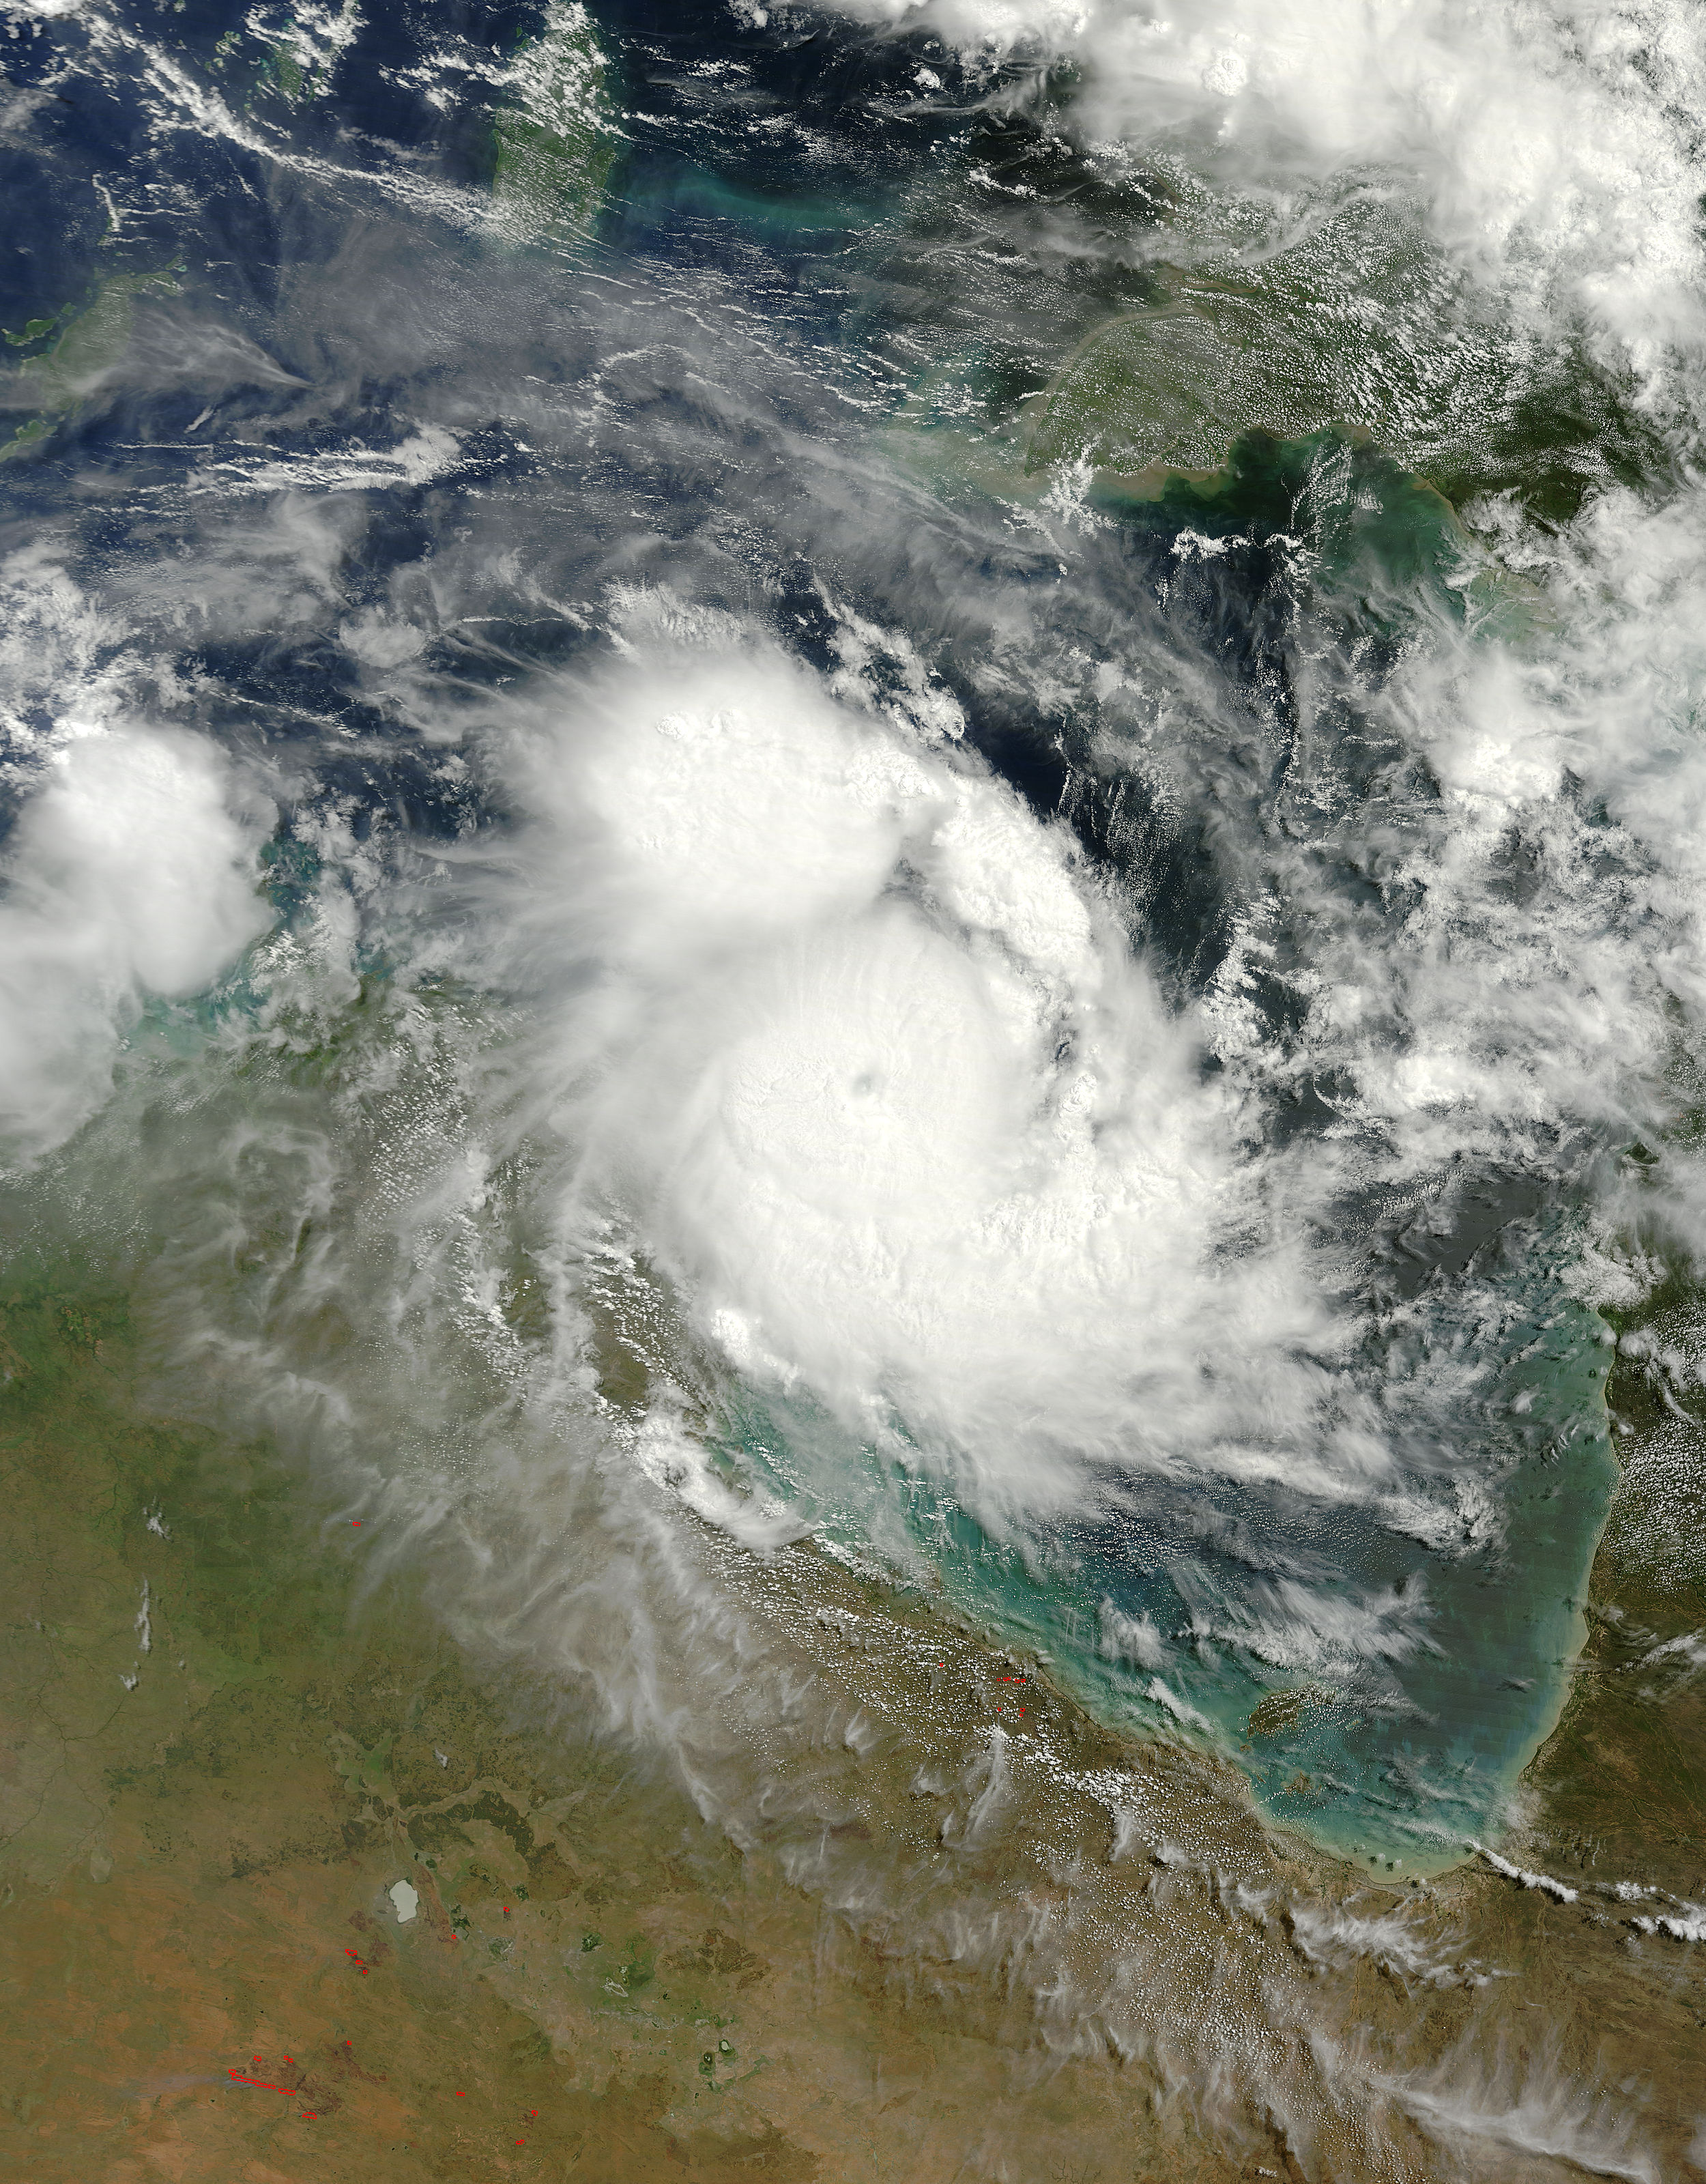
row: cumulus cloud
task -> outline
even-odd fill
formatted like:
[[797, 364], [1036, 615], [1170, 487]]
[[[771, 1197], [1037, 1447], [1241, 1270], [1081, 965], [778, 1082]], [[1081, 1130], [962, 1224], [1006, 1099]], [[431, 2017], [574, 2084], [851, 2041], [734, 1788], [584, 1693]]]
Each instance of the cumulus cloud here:
[[1104, 1658], [1155, 1671], [1164, 1667], [1166, 1660], [1166, 1641], [1160, 1630], [1148, 1615], [1129, 1616], [1120, 1610], [1111, 1600], [1104, 1596], [1100, 1604], [1098, 1650]]
[[1362, 1959], [1370, 1959], [1398, 1976], [1432, 1987], [1483, 1986], [1492, 1976], [1473, 1960], [1464, 1960], [1461, 1942], [1429, 1930], [1413, 1907], [1405, 1906], [1375, 1915], [1359, 1914], [1344, 1904], [1299, 1903], [1287, 1913], [1287, 1924], [1296, 1947], [1307, 1961], [1320, 1969], [1342, 1971]]
[[1365, 1592], [1353, 1597], [1336, 1596], [1288, 1579], [1254, 1584], [1248, 1599], [1225, 1612], [1220, 1620], [1207, 1620], [1199, 1613], [1192, 1624], [1196, 1635], [1234, 1646], [1274, 1669], [1346, 1679], [1373, 1663], [1402, 1663], [1432, 1643], [1426, 1632], [1432, 1615], [1423, 1583], [1418, 1579], [1378, 1594]]

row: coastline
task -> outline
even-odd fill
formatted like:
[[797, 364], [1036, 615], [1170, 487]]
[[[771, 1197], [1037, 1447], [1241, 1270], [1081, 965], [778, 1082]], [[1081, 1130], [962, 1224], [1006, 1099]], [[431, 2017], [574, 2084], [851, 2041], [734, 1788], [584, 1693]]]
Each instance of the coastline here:
[[[718, 1535], [698, 1546], [751, 1634], [753, 1691], [795, 1696], [755, 1725], [742, 1693], [707, 1694], [697, 1791], [520, 1656], [508, 1638], [446, 1632], [445, 1566], [365, 1570], [360, 1530], [275, 1459], [140, 1413], [121, 1316], [47, 1295], [31, 1323], [12, 1305], [9, 1449], [38, 1461], [14, 1492], [13, 1540], [48, 1628], [81, 1632], [63, 1673], [81, 1679], [113, 1645], [133, 1658], [145, 1577], [150, 1641], [136, 1691], [114, 1669], [89, 1786], [102, 1811], [10, 1880], [17, 2052], [42, 2058], [6, 2111], [33, 2176], [227, 2178], [239, 2159], [289, 2178], [464, 2174], [471, 2158], [518, 2178], [572, 2160], [593, 2177], [736, 2179], [755, 2162], [797, 2180], [892, 2174], [942, 2184], [970, 2159], [1042, 2176], [1117, 2157], [1141, 2179], [1324, 2174], [1407, 2144], [1414, 2174], [1460, 2174], [1424, 2120], [1439, 2071], [1493, 2103], [1490, 2057], [1527, 1992], [1636, 1995], [1645, 2064], [1684, 2084], [1692, 2021], [1645, 1984], [1615, 1925], [1482, 1870], [1403, 1888], [1373, 1884], [1262, 1822], [1231, 1766], [1159, 1738], [1143, 1749], [1106, 1734], [1039, 1677], [1024, 1721], [1002, 1718], [1028, 1668], [803, 1546], [762, 1563]], [[398, 1878], [417, 1891], [418, 1916], [397, 1922]], [[1565, 2041], [1607, 2036], [1574, 2009]]]

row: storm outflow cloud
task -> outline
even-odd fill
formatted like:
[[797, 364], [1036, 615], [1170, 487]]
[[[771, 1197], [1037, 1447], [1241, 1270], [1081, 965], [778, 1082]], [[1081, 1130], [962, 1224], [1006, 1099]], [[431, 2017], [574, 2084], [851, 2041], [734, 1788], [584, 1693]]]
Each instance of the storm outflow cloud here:
[[527, 736], [514, 777], [529, 811], [519, 910], [540, 986], [579, 966], [557, 1015], [548, 1068], [577, 1162], [560, 1217], [572, 1240], [617, 1209], [687, 1300], [700, 1334], [757, 1382], [809, 1394], [859, 1434], [919, 1445], [990, 1516], [1072, 1502], [1090, 1466], [1286, 1474], [1329, 1494], [1358, 1490], [1384, 1457], [1367, 1438], [1320, 1431], [1315, 1346], [1336, 1339], [1292, 1245], [1266, 1233], [1261, 1176], [1239, 1150], [1237, 1109], [1203, 1078], [1193, 1026], [1169, 1011], [1065, 830], [1041, 822], [974, 757], [842, 696], [761, 644], [644, 657], [561, 693], [559, 716]]

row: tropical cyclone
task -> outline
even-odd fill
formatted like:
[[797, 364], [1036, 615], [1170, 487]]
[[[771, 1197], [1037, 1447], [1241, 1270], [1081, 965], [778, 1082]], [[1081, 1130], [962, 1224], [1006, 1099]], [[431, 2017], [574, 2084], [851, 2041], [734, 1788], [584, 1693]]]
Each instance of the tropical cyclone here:
[[7, 172], [31, 246], [0, 265], [12, 410], [0, 545], [0, 1375], [15, 1609], [0, 1674], [8, 1964], [5, 2118], [25, 2173], [819, 2175], [1666, 2178], [1706, 2164], [1694, 2061], [1702, 1979], [1702, 764], [1698, 8], [1214, 8], [165, 9], [32, 8], [8, 44]]

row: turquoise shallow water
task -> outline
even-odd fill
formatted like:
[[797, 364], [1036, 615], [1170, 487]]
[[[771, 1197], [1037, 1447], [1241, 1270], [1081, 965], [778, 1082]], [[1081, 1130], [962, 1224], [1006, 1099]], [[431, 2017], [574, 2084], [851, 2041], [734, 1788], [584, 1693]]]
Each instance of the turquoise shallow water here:
[[1458, 1863], [1473, 1840], [1497, 1836], [1516, 1780], [1555, 1721], [1583, 1635], [1587, 1581], [1616, 1475], [1603, 1401], [1609, 1350], [1603, 1321], [1545, 1280], [1529, 1279], [1462, 1415], [1460, 1533], [1443, 1549], [1396, 1532], [1377, 1508], [1320, 1508], [1298, 1495], [1232, 1491], [1202, 1479], [1181, 1494], [1140, 1481], [1106, 1482], [1105, 1513], [997, 1540], [923, 1471], [853, 1447], [818, 1413], [738, 1400], [725, 1417], [721, 1456], [730, 1479], [787, 1500], [833, 1548], [920, 1575], [956, 1610], [1001, 1641], [1039, 1656], [1055, 1680], [1111, 1725], [1202, 1740], [1239, 1764], [1268, 1816], [1346, 1857], [1424, 1874]]
[[[1103, 1466], [1086, 1472], [1074, 1515], [982, 1524], [897, 1418], [885, 1453], [848, 1435], [803, 1394], [781, 1400], [724, 1379], [711, 1444], [732, 1482], [789, 1503], [833, 1546], [928, 1583], [978, 1626], [1045, 1658], [1051, 1674], [1094, 1712], [1122, 1728], [1203, 1739], [1240, 1765], [1267, 1814], [1345, 1855], [1420, 1871], [1453, 1864], [1472, 1839], [1497, 1836], [1515, 1780], [1557, 1715], [1582, 1635], [1581, 1602], [1615, 1474], [1603, 1405], [1609, 1331], [1562, 1284], [1576, 1244], [1568, 1220], [1514, 1218], [1449, 1275], [1435, 1267], [1406, 1301], [1367, 1304], [1361, 1351], [1342, 1363], [1347, 1385], [1375, 1402], [1395, 1456], [1388, 1479], [1336, 1498], [1279, 1473], [1260, 1485], [1236, 1484], [1187, 1447], [1167, 1479]], [[1419, 598], [1440, 595], [1459, 554], [1449, 510], [1384, 457], [1326, 434], [1307, 444], [1249, 439], [1220, 491], [1179, 490], [1192, 520], [1225, 526], [1309, 489], [1329, 455], [1345, 471], [1320, 542], [1322, 592], [1364, 627], [1389, 636]], [[203, 1037], [267, 1014], [267, 982], [242, 965], [200, 1003], [154, 1006], [133, 1045], [188, 1056]], [[284, 922], [307, 932], [323, 866], [308, 844], [284, 838], [269, 850], [269, 891]], [[1180, 515], [1140, 503], [1126, 517], [1139, 532]], [[1364, 590], [1371, 573], [1380, 578], [1378, 613]], [[358, 958], [366, 974], [383, 970], [382, 953]]]
[[[1240, 1487], [1180, 1435], [1167, 1478], [1125, 1471], [1104, 1453], [1070, 1518], [960, 1502], [937, 1451], [863, 1446], [803, 1396], [786, 1403], [724, 1379], [720, 1460], [826, 1538], [936, 1584], [958, 1609], [1049, 1657], [1050, 1670], [1112, 1721], [1202, 1738], [1236, 1759], [1273, 1817], [1364, 1858], [1442, 1863], [1497, 1830], [1522, 1763], [1555, 1716], [1614, 1475], [1595, 1317], [1556, 1279], [1595, 1162], [1664, 1112], [1653, 1089], [1691, 1038], [1685, 984], [1658, 989], [1677, 899], [1697, 897], [1689, 766], [1698, 664], [1680, 652], [1644, 696], [1649, 660], [1698, 624], [1661, 414], [1613, 364], [1589, 368], [1575, 299], [1550, 332], [1434, 232], [1407, 137], [1392, 166], [1349, 172], [1286, 209], [1255, 143], [1166, 189], [1132, 119], [1131, 157], [1111, 164], [1085, 132], [1075, 72], [994, 62], [751, 9], [603, 8], [575, 33], [592, 105], [553, 118], [565, 201], [532, 243], [493, 214], [493, 134], [536, 132], [507, 58], [540, 37], [541, 11], [479, 8], [456, 23], [372, 10], [286, 87], [253, 21], [216, 1], [42, 16], [16, 42], [15, 183], [40, 216], [2, 267], [14, 407], [1, 822], [28, 815], [92, 725], [164, 720], [201, 750], [294, 950], [339, 996], [387, 961], [479, 995], [495, 1048], [559, 1012], [564, 1049], [596, 1041], [564, 995], [606, 981], [633, 1018], [708, 1039], [693, 977], [648, 985], [633, 965], [693, 958], [703, 928], [756, 961], [777, 931], [809, 932], [820, 868], [864, 821], [805, 830], [836, 735], [789, 740], [804, 716], [892, 722], [1070, 844], [1054, 877], [1116, 907], [1170, 1026], [1189, 1019], [1211, 1062], [1242, 1105], [1249, 1203], [1311, 1147], [1367, 1198], [1327, 1242], [1364, 1349], [1343, 1368], [1380, 1413], [1387, 1481], [1328, 1496], [1285, 1471]], [[364, 1005], [302, 1004], [231, 946], [223, 985], [135, 942], [210, 822], [193, 799], [156, 861], [108, 869], [143, 827], [122, 812], [81, 865], [41, 864], [39, 976], [19, 1051], [64, 1019], [120, 1070], [194, 1064], [198, 1043], [259, 1025], [301, 1045], [306, 1083]], [[664, 867], [596, 844], [572, 734], [536, 780], [514, 757], [668, 641], [735, 648], [774, 755], [720, 800], [714, 771]], [[1561, 1225], [1491, 1273], [1442, 1274], [1381, 1321], [1383, 1178], [1403, 1190], [1457, 1160], [1517, 1171]], [[441, 1315], [544, 1350], [559, 1329], [510, 1264], [399, 1243], [396, 1296], [327, 1302], [393, 1345], [358, 1357], [303, 1340], [330, 1405]], [[470, 1234], [539, 1149], [487, 1142], [503, 1099], [553, 1102], [563, 1083], [496, 1089], [471, 1060], [433, 1128]], [[896, 1166], [928, 1142], [944, 990], [920, 985], [917, 1136], [871, 1144], [844, 1234], [884, 1216]], [[303, 1268], [329, 1237], [430, 1224], [425, 1150], [376, 1214], [330, 1186], [300, 1234]], [[354, 1092], [303, 1123], [426, 1144], [425, 1100]], [[638, 1259], [668, 1260], [672, 1184], [612, 1216]], [[225, 1139], [182, 1166], [185, 1227], [236, 1185]], [[991, 960], [972, 911], [917, 961], [954, 956], [955, 992]], [[1455, 737], [1478, 703], [1522, 763], [1483, 764]], [[617, 933], [559, 873], [608, 855]], [[1221, 471], [1137, 489], [1144, 452]], [[1042, 1078], [1014, 1072], [996, 1106], [1032, 1112]], [[1394, 1055], [1442, 1090], [1387, 1099]], [[1264, 954], [1241, 984], [1227, 960], [1260, 925]], [[1212, 1017], [1238, 1015], [1242, 1044], [1207, 1054]], [[1131, 453], [1117, 477], [1075, 467], [1086, 449]], [[514, 1218], [547, 1260], [542, 1195]], [[111, 1167], [146, 1174], [153, 1121]], [[518, 859], [534, 894], [496, 887], [491, 864]], [[835, 1146], [790, 1139], [789, 1158], [835, 1167]]]

